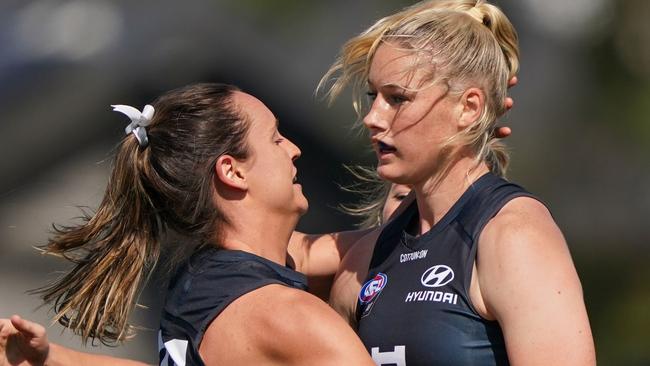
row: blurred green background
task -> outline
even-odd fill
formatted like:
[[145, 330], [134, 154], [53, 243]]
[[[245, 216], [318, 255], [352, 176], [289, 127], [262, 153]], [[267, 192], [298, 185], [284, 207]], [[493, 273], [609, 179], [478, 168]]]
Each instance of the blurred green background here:
[[[67, 265], [60, 260], [38, 256], [32, 246], [45, 243], [52, 223], [68, 223], [78, 212], [75, 205], [97, 206], [105, 187], [112, 149], [121, 138], [125, 121], [110, 111], [109, 104], [129, 104], [140, 107], [164, 91], [196, 81], [221, 81], [234, 83], [263, 100], [281, 120], [281, 130], [302, 148], [303, 155], [296, 165], [312, 207], [298, 227], [305, 232], [322, 232], [351, 228], [353, 223], [336, 209], [338, 203], [354, 201], [355, 197], [341, 191], [337, 185], [351, 181], [341, 164], [373, 164], [364, 135], [351, 130], [355, 117], [347, 95], [330, 107], [314, 96], [314, 88], [344, 42], [377, 19], [413, 2], [409, 1], [206, 0], [178, 1], [41, 0], [37, 1], [4, 0], [0, 5], [0, 203], [0, 317], [18, 313], [41, 322], [49, 321], [47, 308], [38, 308], [39, 300], [24, 291], [43, 285]], [[600, 365], [650, 365], [650, 73], [650, 0], [504, 0], [497, 1], [518, 29], [522, 54], [519, 85], [511, 91], [516, 106], [502, 121], [515, 131], [507, 141], [513, 153], [509, 176], [545, 200], [566, 236], [583, 283]], [[136, 322], [147, 329], [120, 348], [93, 347], [91, 351], [126, 356], [153, 363], [157, 361], [155, 337], [163, 281], [152, 281], [140, 301], [151, 308], [135, 312]], [[54, 325], [49, 330], [51, 339], [83, 350], [80, 341]]]

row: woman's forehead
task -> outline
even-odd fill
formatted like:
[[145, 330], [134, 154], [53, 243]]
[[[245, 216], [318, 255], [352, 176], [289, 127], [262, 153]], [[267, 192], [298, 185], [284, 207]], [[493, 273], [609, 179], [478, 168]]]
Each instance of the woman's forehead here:
[[233, 102], [252, 120], [253, 124], [260, 125], [269, 125], [270, 128], [276, 128], [277, 119], [272, 112], [264, 103], [254, 96], [244, 92], [238, 91], [233, 93]]
[[429, 73], [424, 66], [422, 59], [418, 53], [389, 43], [382, 43], [377, 49], [373, 56], [368, 75], [368, 84], [377, 88], [385, 87], [412, 88], [421, 82]]

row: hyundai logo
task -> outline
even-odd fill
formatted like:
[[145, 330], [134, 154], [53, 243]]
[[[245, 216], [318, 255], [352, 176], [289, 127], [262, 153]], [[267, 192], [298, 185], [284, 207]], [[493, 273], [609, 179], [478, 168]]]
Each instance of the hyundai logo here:
[[454, 274], [453, 270], [449, 267], [445, 265], [438, 265], [431, 267], [424, 272], [421, 278], [421, 282], [423, 286], [430, 287], [440, 287], [446, 285], [454, 279]]

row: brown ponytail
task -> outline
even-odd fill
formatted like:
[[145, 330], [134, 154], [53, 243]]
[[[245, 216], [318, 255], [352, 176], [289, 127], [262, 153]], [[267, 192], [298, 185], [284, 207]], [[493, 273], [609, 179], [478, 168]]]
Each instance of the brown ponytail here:
[[55, 319], [65, 326], [80, 332], [85, 341], [88, 337], [103, 340], [124, 339], [132, 333], [126, 324], [131, 308], [137, 297], [139, 285], [158, 259], [160, 230], [154, 207], [142, 184], [139, 166], [144, 157], [134, 136], [125, 139], [116, 157], [112, 173], [102, 202], [94, 215], [84, 214], [84, 224], [77, 226], [55, 227], [55, 234], [45, 249], [46, 253], [61, 255], [76, 264], [74, 268], [50, 287], [42, 290], [44, 301], [53, 303], [56, 314]]
[[241, 159], [247, 158], [246, 137], [249, 124], [232, 102], [232, 93], [239, 89], [225, 84], [198, 84], [169, 92], [154, 102], [155, 113], [151, 124], [146, 128], [150, 145], [141, 148], [132, 134], [124, 138], [117, 151], [112, 172], [101, 204], [93, 215], [84, 213], [83, 222], [76, 226], [55, 227], [55, 234], [44, 248], [44, 252], [64, 257], [74, 263], [74, 267], [54, 283], [38, 290], [45, 302], [53, 303], [56, 320], [82, 337], [85, 342], [90, 338], [109, 344], [124, 340], [133, 334], [133, 328], [127, 321], [136, 301], [143, 282], [150, 274], [160, 255], [162, 238], [169, 229], [180, 235], [188, 246], [190, 242], [217, 244], [218, 225], [226, 220], [212, 202], [214, 171], [213, 166], [219, 156], [225, 154]]

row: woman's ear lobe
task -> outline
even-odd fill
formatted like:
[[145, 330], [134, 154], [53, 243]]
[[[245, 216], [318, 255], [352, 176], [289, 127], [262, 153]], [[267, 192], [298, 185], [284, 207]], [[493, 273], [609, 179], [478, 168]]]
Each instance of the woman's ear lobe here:
[[460, 129], [464, 129], [470, 126], [479, 119], [483, 111], [485, 103], [485, 97], [482, 91], [478, 88], [469, 88], [462, 94], [460, 102], [462, 107], [462, 111], [459, 120], [459, 125]]
[[243, 170], [242, 162], [241, 162], [229, 155], [222, 155], [217, 160], [214, 168], [216, 172], [217, 181], [227, 187], [239, 190], [247, 190], [247, 184], [246, 177]]

